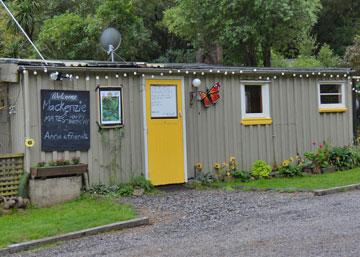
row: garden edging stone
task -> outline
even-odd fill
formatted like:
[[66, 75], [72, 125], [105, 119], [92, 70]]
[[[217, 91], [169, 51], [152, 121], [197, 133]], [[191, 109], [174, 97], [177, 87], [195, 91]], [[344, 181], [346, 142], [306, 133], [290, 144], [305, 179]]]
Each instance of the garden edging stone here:
[[139, 218], [109, 224], [73, 232], [57, 236], [43, 238], [41, 239], [29, 241], [11, 245], [6, 248], [0, 249], [0, 256], [7, 254], [10, 254], [18, 252], [23, 251], [46, 244], [62, 241], [70, 240], [93, 235], [114, 230], [118, 230], [140, 226], [147, 225], [149, 224], [149, 217], [141, 217]]
[[335, 187], [327, 189], [315, 190], [313, 192], [315, 196], [320, 196], [342, 192], [352, 190], [360, 189], [360, 184], [351, 184], [353, 185], [349, 185], [343, 186]]

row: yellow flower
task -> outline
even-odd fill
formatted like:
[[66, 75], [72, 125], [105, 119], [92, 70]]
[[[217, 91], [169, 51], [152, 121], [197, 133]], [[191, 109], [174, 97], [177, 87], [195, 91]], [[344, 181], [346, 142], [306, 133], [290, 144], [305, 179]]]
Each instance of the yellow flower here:
[[29, 137], [25, 138], [25, 146], [30, 148], [34, 146], [35, 144], [35, 140]]
[[233, 156], [231, 156], [229, 160], [231, 164], [232, 163], [235, 163], [236, 162], [236, 158]]
[[294, 160], [294, 158], [292, 157], [290, 157], [290, 162], [293, 162]]
[[289, 166], [290, 162], [289, 160], [285, 160], [282, 162], [282, 166], [285, 167]]
[[197, 171], [202, 171], [203, 167], [203, 164], [201, 162], [197, 162], [199, 163], [196, 163], [195, 168]]
[[231, 175], [231, 173], [229, 172], [227, 172], [227, 176], [230, 177]]
[[220, 169], [221, 166], [220, 163], [214, 163], [213, 167], [215, 168], [213, 169], [218, 169], [216, 170]]

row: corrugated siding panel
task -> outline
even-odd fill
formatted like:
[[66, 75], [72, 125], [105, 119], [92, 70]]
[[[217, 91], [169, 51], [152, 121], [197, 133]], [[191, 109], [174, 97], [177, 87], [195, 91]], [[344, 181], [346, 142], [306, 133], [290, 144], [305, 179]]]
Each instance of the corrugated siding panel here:
[[[284, 77], [270, 82], [270, 110], [273, 121], [272, 125], [245, 126], [241, 125], [240, 80], [254, 80], [254, 78], [242, 78], [234, 76], [226, 76], [208, 75], [204, 77], [200, 77], [202, 84], [199, 90], [204, 90], [205, 86], [210, 87], [216, 81], [221, 82], [221, 99], [217, 105], [206, 109], [197, 101], [190, 107], [187, 101], [187, 132], [189, 177], [194, 177], [193, 167], [198, 162], [203, 163], [206, 171], [213, 170], [213, 163], [228, 161], [230, 156], [236, 156], [241, 169], [250, 169], [252, 162], [258, 159], [266, 160], [270, 164], [279, 163], [283, 160], [313, 149], [312, 142], [320, 143], [326, 141], [336, 145], [348, 145], [352, 143], [352, 117], [351, 92], [349, 81], [346, 81], [346, 104], [349, 110], [344, 113], [318, 113], [318, 106], [317, 83], [322, 80], [315, 78]], [[192, 90], [191, 82], [195, 77], [185, 77], [186, 96], [187, 98]]]
[[[80, 158], [82, 163], [88, 163], [89, 167], [89, 176], [92, 184], [96, 184], [100, 183], [111, 184], [128, 181], [131, 177], [145, 173], [144, 171], [142, 123], [142, 110], [140, 86], [140, 79], [137, 77], [123, 77], [115, 78], [115, 74], [100, 74], [100, 80], [96, 82], [94, 74], [84, 74], [86, 73], [73, 74], [74, 79], [77, 74], [79, 79], [56, 81], [56, 82], [49, 80], [48, 75], [39, 73], [37, 76], [29, 76], [29, 82], [31, 102], [33, 108], [30, 113], [31, 127], [31, 136], [34, 137], [36, 143], [31, 152], [31, 165], [35, 165], [40, 161], [45, 161], [47, 162], [61, 158], [70, 159], [76, 156]], [[40, 89], [77, 90], [85, 90], [90, 92], [90, 97], [91, 147], [88, 152], [82, 152], [78, 151], [72, 152], [67, 151], [63, 152], [41, 152], [41, 120]], [[97, 95], [95, 89], [98, 84], [102, 86], [123, 86], [124, 127], [120, 133], [118, 129], [105, 129], [100, 132], [96, 123], [97, 117], [97, 107], [96, 107]], [[104, 79], [105, 75], [109, 75], [109, 79]], [[15, 131], [13, 135], [19, 135]], [[90, 79], [86, 80], [87, 75]]]
[[11, 152], [10, 137], [9, 117], [8, 100], [8, 85], [4, 83], [0, 83], [0, 154], [9, 153]]

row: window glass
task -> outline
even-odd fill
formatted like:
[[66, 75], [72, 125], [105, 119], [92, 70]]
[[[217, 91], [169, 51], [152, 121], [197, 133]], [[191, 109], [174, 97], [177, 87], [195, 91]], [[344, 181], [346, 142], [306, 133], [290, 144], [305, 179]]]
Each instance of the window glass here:
[[341, 95], [321, 95], [321, 103], [324, 104], [336, 104], [341, 103]]
[[321, 84], [320, 87], [320, 103], [323, 104], [341, 104], [342, 102], [342, 98], [341, 85], [339, 84]]
[[340, 95], [341, 91], [341, 85], [337, 84], [322, 84], [324, 85], [320, 85], [320, 93], [339, 93]]
[[262, 101], [262, 86], [260, 85], [245, 85], [246, 108], [246, 113], [261, 113], [263, 112]]

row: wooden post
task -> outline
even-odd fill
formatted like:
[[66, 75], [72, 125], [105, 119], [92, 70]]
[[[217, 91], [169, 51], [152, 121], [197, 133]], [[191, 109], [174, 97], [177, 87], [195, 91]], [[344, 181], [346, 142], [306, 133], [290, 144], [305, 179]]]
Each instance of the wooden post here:
[[[25, 142], [25, 138], [30, 137], [30, 113], [29, 84], [29, 71], [25, 70], [23, 72], [23, 76], [24, 80], [23, 82], [24, 102], [24, 111], [25, 129], [25, 133], [24, 137], [23, 142]], [[24, 171], [26, 172], [30, 172], [31, 160], [30, 151], [31, 153], [30, 148], [26, 147], [25, 148], [24, 167]]]

